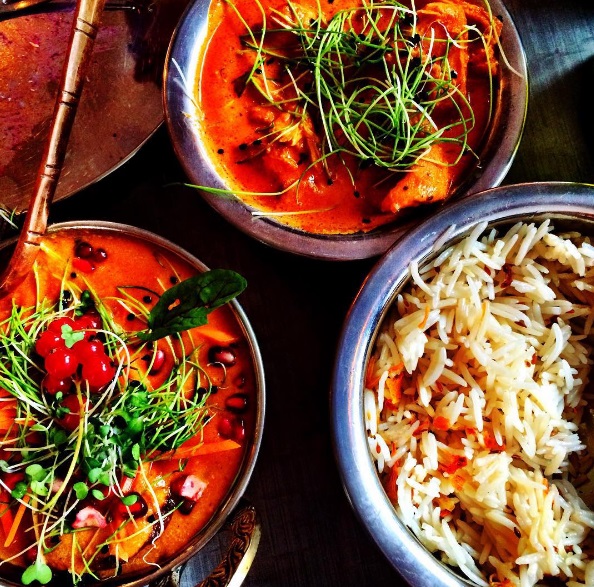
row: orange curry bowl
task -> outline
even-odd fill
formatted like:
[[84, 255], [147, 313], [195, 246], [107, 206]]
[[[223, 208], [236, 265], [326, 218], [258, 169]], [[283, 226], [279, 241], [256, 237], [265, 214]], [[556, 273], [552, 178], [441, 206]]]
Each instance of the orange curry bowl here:
[[317, 2], [313, 0], [195, 0], [185, 13], [172, 40], [166, 62], [164, 96], [166, 120], [175, 150], [190, 181], [214, 208], [240, 229], [273, 247], [309, 257], [342, 260], [371, 257], [382, 253], [410, 228], [439, 211], [444, 201], [499, 185], [509, 168], [520, 140], [526, 115], [528, 90], [525, 56], [516, 28], [501, 0], [432, 0], [372, 3], [355, 0]]
[[[262, 435], [265, 402], [263, 369], [256, 339], [247, 318], [234, 298], [245, 288], [245, 280], [235, 272], [221, 269], [208, 270], [201, 262], [168, 241], [138, 228], [103, 222], [78, 222], [54, 225], [43, 239], [34, 267], [17, 289], [0, 300], [0, 583], [4, 585], [38, 584], [63, 585], [151, 585], [191, 557], [219, 530], [239, 503], [254, 467]], [[253, 509], [247, 508], [238, 521], [246, 547], [260, 536]]]

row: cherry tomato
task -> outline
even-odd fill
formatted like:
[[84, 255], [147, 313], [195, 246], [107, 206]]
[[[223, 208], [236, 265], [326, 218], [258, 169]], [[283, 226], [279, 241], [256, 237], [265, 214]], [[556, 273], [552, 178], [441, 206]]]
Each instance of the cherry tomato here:
[[[74, 329], [78, 331], [83, 330], [99, 330], [102, 326], [102, 321], [100, 316], [95, 312], [89, 312], [75, 319], [76, 327]], [[88, 333], [90, 335], [94, 333]]]
[[97, 391], [109, 383], [113, 378], [115, 374], [115, 370], [107, 356], [105, 358], [101, 357], [95, 357], [83, 363], [82, 370], [82, 377], [88, 384], [90, 391], [94, 392]]
[[58, 379], [65, 379], [71, 376], [76, 372], [79, 362], [74, 352], [66, 347], [61, 347], [53, 350], [45, 359], [45, 368], [50, 375]]
[[68, 408], [70, 412], [66, 414], [58, 420], [59, 424], [65, 429], [69, 431], [73, 431], [77, 429], [80, 423], [82, 414], [90, 408], [90, 404], [84, 399], [82, 401], [82, 410], [77, 396], [72, 394], [65, 396], [61, 403], [62, 407]]
[[46, 358], [54, 349], [64, 346], [64, 340], [62, 339], [61, 334], [50, 330], [46, 330], [39, 336], [35, 344], [35, 350], [42, 358]]
[[45, 391], [51, 395], [55, 395], [56, 393], [61, 392], [65, 393], [69, 391], [72, 385], [72, 380], [68, 378], [66, 379], [60, 379], [48, 374], [44, 378], [42, 382], [42, 387]]
[[51, 322], [48, 326], [48, 330], [56, 333], [62, 335], [62, 325], [68, 325], [75, 329], [75, 320], [70, 317], [65, 316], [56, 319]]
[[97, 358], [104, 358], [108, 360], [108, 358], [105, 353], [104, 347], [102, 342], [97, 340], [88, 340], [84, 339], [72, 345], [72, 350], [73, 350], [80, 363], [85, 363], [93, 360]]

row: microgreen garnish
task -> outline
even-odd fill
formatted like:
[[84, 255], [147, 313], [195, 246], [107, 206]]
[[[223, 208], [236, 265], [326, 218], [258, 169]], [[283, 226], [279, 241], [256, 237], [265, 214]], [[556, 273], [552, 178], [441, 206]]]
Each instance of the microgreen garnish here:
[[[241, 144], [242, 162], [261, 156], [276, 143], [284, 144], [296, 137], [306, 137], [311, 152], [309, 168], [321, 166], [329, 173], [329, 163], [347, 165], [353, 178], [351, 160], [363, 168], [372, 164], [384, 173], [377, 183], [393, 178], [393, 173], [407, 170], [423, 157], [442, 165], [457, 165], [465, 154], [477, 157], [469, 146], [469, 136], [476, 123], [474, 113], [457, 70], [460, 61], [459, 52], [486, 52], [489, 95], [488, 108], [492, 110], [495, 90], [488, 46], [493, 41], [495, 27], [491, 24], [483, 32], [476, 25], [467, 25], [453, 34], [444, 26], [419, 26], [417, 9], [397, 2], [372, 2], [341, 10], [326, 21], [319, 4], [316, 14], [289, 0], [284, 10], [271, 10], [268, 16], [258, 2], [263, 22], [249, 25], [232, 0], [225, 1], [247, 30], [241, 42], [253, 60], [251, 67], [233, 83], [238, 97], [249, 89], [258, 97], [276, 108], [275, 120], [266, 131], [256, 129], [254, 137]], [[431, 147], [440, 143], [450, 143], [448, 160], [431, 158]], [[199, 186], [204, 191], [220, 195], [221, 189]], [[279, 211], [266, 216], [290, 214]], [[233, 191], [238, 195], [250, 193]]]
[[[52, 571], [46, 560], [53, 547], [46, 540], [72, 533], [72, 547], [85, 570], [71, 569], [74, 584], [81, 580], [81, 573], [90, 572], [95, 552], [85, 553], [76, 542], [76, 526], [71, 525], [73, 516], [89, 498], [102, 502], [114, 495], [127, 507], [134, 505], [139, 497], [134, 494], [127, 495], [121, 488], [126, 479], [143, 478], [143, 485], [148, 483], [142, 466], [178, 448], [190, 438], [199, 437], [210, 416], [206, 405], [211, 385], [197, 358], [197, 349], [186, 346], [193, 338], [181, 339], [181, 331], [206, 323], [207, 314], [232, 299], [245, 288], [245, 280], [233, 271], [215, 270], [186, 280], [163, 292], [151, 312], [143, 300], [128, 294], [110, 298], [109, 303], [134, 308], [139, 318], [147, 317], [150, 331], [126, 332], [112, 320], [110, 311], [91, 289], [82, 291], [64, 278], [62, 291], [70, 291], [53, 305], [44, 300], [29, 308], [13, 308], [11, 314], [0, 322], [0, 388], [11, 395], [0, 395], [0, 409], [15, 410], [13, 421], [0, 430], [0, 443], [4, 458], [0, 462], [0, 490], [7, 496], [3, 501], [17, 500], [21, 513], [28, 509], [38, 545], [37, 559], [23, 572], [22, 581], [26, 585], [36, 581], [45, 584], [52, 579]], [[71, 316], [84, 316], [91, 312], [103, 322], [100, 328], [91, 329], [100, 336], [102, 347], [108, 351], [114, 375], [109, 383], [95, 390], [78, 375], [72, 376], [72, 388], [49, 394], [43, 384], [45, 373], [35, 345], [53, 320]], [[147, 381], [147, 374], [130, 365], [151, 350], [153, 341], [169, 335], [167, 346], [178, 348], [174, 367], [157, 383]], [[68, 350], [87, 337], [69, 324], [61, 324], [59, 336]], [[163, 517], [155, 497], [153, 505], [157, 528], [163, 529]], [[9, 487], [3, 480], [13, 473], [18, 474], [17, 481]], [[116, 531], [104, 543], [104, 547], [121, 540]]]
[[66, 347], [71, 348], [75, 343], [80, 341], [84, 339], [84, 333], [80, 331], [74, 331], [71, 325], [65, 324], [61, 326], [61, 336], [65, 343]]
[[28, 585], [35, 581], [37, 581], [42, 584], [46, 584], [50, 582], [52, 578], [52, 571], [49, 566], [38, 559], [24, 571], [22, 578], [22, 582], [24, 585]]

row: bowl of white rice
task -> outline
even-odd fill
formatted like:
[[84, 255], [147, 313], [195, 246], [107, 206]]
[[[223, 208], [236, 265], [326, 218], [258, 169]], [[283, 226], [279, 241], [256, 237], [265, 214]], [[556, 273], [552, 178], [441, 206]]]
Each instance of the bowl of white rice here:
[[594, 586], [594, 375], [590, 374], [594, 360], [594, 186], [560, 183], [538, 183], [499, 187], [450, 205], [399, 241], [375, 266], [358, 294], [345, 321], [338, 348], [332, 387], [332, 421], [335, 452], [345, 490], [359, 518], [393, 566], [413, 587], [478, 585], [503, 587], [545, 585]]

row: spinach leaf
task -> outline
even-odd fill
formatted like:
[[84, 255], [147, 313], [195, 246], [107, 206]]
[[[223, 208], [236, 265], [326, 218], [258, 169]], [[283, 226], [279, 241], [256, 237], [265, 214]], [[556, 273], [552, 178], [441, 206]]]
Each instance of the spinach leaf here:
[[207, 315], [212, 311], [233, 299], [245, 289], [247, 282], [242, 276], [232, 270], [216, 269], [192, 277], [180, 283], [165, 291], [150, 313], [148, 319], [149, 330], [137, 333], [140, 339], [146, 341], [154, 341], [169, 335], [187, 330], [207, 323]]

